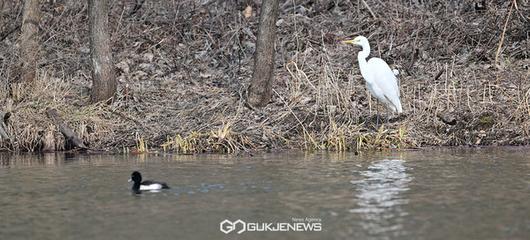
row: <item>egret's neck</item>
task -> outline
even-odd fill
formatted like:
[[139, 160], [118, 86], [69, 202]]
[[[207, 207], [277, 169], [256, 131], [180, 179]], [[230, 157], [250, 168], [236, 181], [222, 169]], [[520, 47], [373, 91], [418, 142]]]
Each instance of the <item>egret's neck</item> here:
[[[363, 45], [362, 48], [362, 52], [361, 50], [358, 54], [358, 60], [360, 69], [363, 76], [364, 78], [365, 72], [364, 72], [367, 68], [367, 59], [370, 53], [370, 46], [368, 45]], [[366, 80], [366, 77], [365, 78]]]
[[366, 59], [367, 59], [370, 53], [370, 46], [367, 44], [362, 46], [362, 52], [361, 50], [358, 54], [358, 58], [359, 62], [364, 61], [364, 63], [366, 63]]

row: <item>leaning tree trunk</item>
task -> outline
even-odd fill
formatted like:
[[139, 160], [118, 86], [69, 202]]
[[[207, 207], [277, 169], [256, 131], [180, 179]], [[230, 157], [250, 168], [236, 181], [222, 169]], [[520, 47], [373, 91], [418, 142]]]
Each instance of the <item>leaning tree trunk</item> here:
[[116, 91], [117, 84], [114, 75], [112, 56], [109, 33], [108, 20], [109, 5], [107, 0], [89, 0], [89, 13], [90, 35], [91, 58], [92, 68], [92, 79], [91, 102], [94, 103], [101, 101], [106, 101], [112, 99]]
[[256, 50], [254, 57], [254, 69], [251, 82], [248, 91], [248, 98], [247, 102], [252, 106], [257, 107], [262, 107], [267, 105], [271, 97], [274, 68], [275, 49], [276, 31], [276, 23], [278, 16], [278, 0], [263, 0], [262, 3]]
[[21, 73], [19, 78], [15, 78], [14, 82], [11, 86], [11, 94], [15, 99], [19, 97], [21, 93], [21, 86], [26, 85], [31, 86], [35, 80], [37, 69], [37, 62], [39, 54], [39, 49], [38, 34], [40, 17], [39, 8], [39, 0], [25, 0], [21, 30], [20, 43], [20, 53]]

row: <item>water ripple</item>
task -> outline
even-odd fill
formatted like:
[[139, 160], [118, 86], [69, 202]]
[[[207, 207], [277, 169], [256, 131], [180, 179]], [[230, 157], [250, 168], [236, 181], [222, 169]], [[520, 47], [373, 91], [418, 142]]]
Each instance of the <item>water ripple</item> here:
[[407, 169], [404, 165], [404, 161], [400, 160], [384, 160], [373, 162], [366, 170], [360, 172], [361, 180], [350, 181], [356, 188], [357, 192], [355, 196], [356, 198], [358, 207], [349, 210], [350, 213], [359, 214], [362, 220], [360, 226], [371, 234], [378, 234], [382, 232], [398, 232], [403, 231], [401, 218], [409, 214], [400, 206], [408, 204], [408, 199], [402, 197], [402, 193], [409, 190], [408, 184], [412, 181], [412, 177], [407, 173]]

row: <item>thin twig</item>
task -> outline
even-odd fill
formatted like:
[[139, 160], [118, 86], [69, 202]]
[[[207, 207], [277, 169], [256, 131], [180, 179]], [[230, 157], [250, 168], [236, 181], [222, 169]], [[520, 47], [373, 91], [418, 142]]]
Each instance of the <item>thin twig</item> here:
[[376, 16], [370, 7], [366, 2], [365, 0], [361, 0], [363, 4], [368, 10], [374, 19], [378, 18]]
[[436, 75], [434, 79], [434, 80], [438, 80], [443, 73], [444, 73], [444, 69], [441, 69]]
[[524, 21], [528, 22], [528, 21], [530, 18], [526, 17], [521, 13], [517, 4], [517, 0], [513, 0], [513, 4], [515, 7], [516, 11], [519, 15]]
[[510, 7], [506, 21], [504, 25], [503, 31], [501, 35], [501, 39], [500, 39], [498, 47], [496, 52], [495, 59], [495, 64], [498, 68], [499, 66], [499, 55], [500, 55], [506, 32], [508, 23], [510, 19], [513, 7], [514, 7], [514, 4], [513, 1]]
[[0, 35], [0, 42], [7, 38], [10, 35], [16, 31], [20, 29], [21, 25], [22, 24], [17, 24], [15, 27], [1, 34]]
[[137, 13], [142, 7], [145, 1], [146, 0], [136, 0], [135, 5], [130, 14], [128, 15], [131, 16]]

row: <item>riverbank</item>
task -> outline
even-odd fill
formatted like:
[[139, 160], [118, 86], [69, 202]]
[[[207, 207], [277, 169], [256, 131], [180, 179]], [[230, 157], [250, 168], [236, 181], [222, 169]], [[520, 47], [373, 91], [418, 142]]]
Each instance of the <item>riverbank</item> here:
[[[399, 148], [414, 148], [426, 146], [525, 145], [530, 143], [530, 67], [527, 28], [528, 22], [514, 10], [504, 32], [503, 27], [510, 8], [509, 4], [492, 4], [486, 11], [465, 6], [407, 5], [399, 1], [371, 6], [375, 18], [364, 8], [347, 1], [335, 4], [333, 0], [293, 5], [287, 2], [283, 4], [278, 27], [277, 55], [273, 99], [264, 109], [251, 109], [244, 104], [244, 95], [251, 74], [258, 6], [249, 0], [250, 16], [244, 12], [246, 6], [230, 2], [213, 2], [203, 5], [190, 1], [175, 3], [148, 2], [137, 14], [126, 16], [132, 5], [126, 1], [119, 1], [112, 6], [111, 22], [114, 55], [119, 82], [119, 93], [111, 105], [88, 105], [90, 81], [89, 57], [85, 6], [77, 2], [68, 6], [57, 3], [43, 6], [42, 38], [43, 56], [40, 63], [38, 83], [14, 101], [7, 98], [7, 86], [3, 80], [0, 96], [4, 100], [1, 111], [11, 113], [6, 125], [6, 131], [12, 139], [0, 141], [0, 150], [15, 151], [64, 150], [64, 138], [46, 114], [46, 108], [56, 108], [67, 123], [91, 149], [122, 151], [143, 151], [141, 144], [153, 149], [186, 153], [209, 152], [232, 152], [283, 149], [308, 149], [333, 151]], [[379, 105], [384, 124], [379, 127], [375, 122], [377, 104], [369, 98], [355, 60], [357, 49], [339, 43], [343, 40], [358, 35], [368, 36], [372, 45], [372, 56], [379, 56], [401, 71], [399, 75], [404, 115], [393, 116]], [[4, 80], [16, 75], [16, 33], [0, 42], [0, 50], [3, 62], [0, 73]], [[498, 62], [495, 62], [501, 34], [505, 35]], [[15, 22], [19, 17], [15, 12], [4, 16]]]

